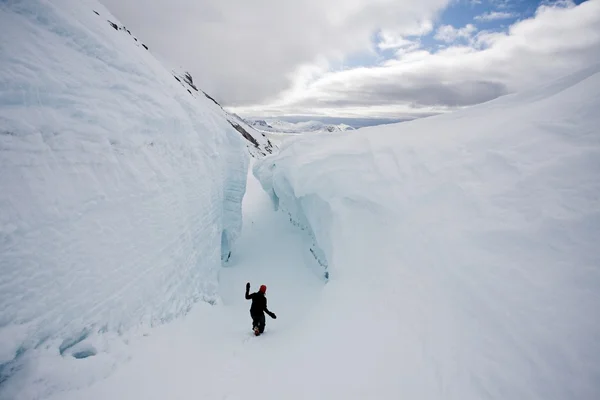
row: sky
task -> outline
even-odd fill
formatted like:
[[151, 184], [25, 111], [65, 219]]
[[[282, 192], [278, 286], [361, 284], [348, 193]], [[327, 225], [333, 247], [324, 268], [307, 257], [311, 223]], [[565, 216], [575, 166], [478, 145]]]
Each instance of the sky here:
[[117, 18], [150, 46], [151, 51], [175, 68], [181, 68], [191, 73], [195, 83], [229, 110], [245, 117], [299, 116], [341, 118], [383, 118], [404, 120], [442, 113], [488, 101], [500, 96], [541, 84], [600, 61], [600, 0], [578, 1], [558, 0], [319, 0], [101, 0]]

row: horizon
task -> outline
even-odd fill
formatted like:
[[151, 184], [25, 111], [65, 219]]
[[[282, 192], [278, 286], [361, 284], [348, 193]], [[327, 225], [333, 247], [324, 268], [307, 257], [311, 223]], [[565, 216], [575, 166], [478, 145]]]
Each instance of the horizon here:
[[288, 116], [287, 115], [274, 117], [268, 116], [247, 116], [249, 117], [239, 116], [245, 120], [257, 121], [258, 120], [270, 121], [275, 120], [287, 122], [295, 124], [305, 122], [314, 121], [329, 125], [337, 125], [344, 124], [357, 129], [365, 127], [392, 124], [410, 121], [413, 119], [374, 118], [346, 117], [312, 116]]

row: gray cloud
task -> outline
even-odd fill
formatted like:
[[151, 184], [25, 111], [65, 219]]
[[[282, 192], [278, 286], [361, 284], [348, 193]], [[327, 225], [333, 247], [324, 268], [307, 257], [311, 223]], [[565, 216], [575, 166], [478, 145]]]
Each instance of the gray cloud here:
[[506, 87], [503, 83], [486, 81], [477, 81], [471, 80], [451, 82], [406, 82], [402, 81], [388, 82], [383, 79], [366, 79], [350, 87], [340, 88], [332, 88], [326, 96], [307, 97], [296, 104], [303, 107], [317, 106], [324, 106], [332, 108], [352, 106], [387, 106], [399, 103], [404, 104], [410, 104], [415, 107], [439, 106], [446, 107], [458, 107], [472, 105], [490, 100], [507, 93]]
[[[412, 118], [442, 112], [492, 99], [505, 93], [526, 88], [600, 60], [600, 0], [591, 0], [575, 7], [573, 3], [561, 2], [565, 8], [541, 7], [533, 18], [513, 24], [508, 33], [477, 31], [474, 26], [456, 27], [449, 26], [435, 27], [432, 23], [436, 11], [446, 6], [447, 0], [299, 0], [292, 2], [277, 0], [175, 0], [168, 2], [164, 0], [103, 0], [109, 9], [157, 52], [191, 72], [199, 86], [213, 95], [226, 107], [242, 115], [322, 115], [356, 117]], [[376, 66], [330, 71], [330, 61], [338, 61], [357, 52], [373, 51], [374, 47], [396, 51], [396, 58]], [[447, 41], [447, 48], [434, 53], [423, 48], [414, 36], [435, 30], [439, 38]], [[379, 43], [371, 43], [375, 32], [380, 32]], [[455, 39], [459, 39], [467, 45], [456, 45]]]
[[353, 53], [370, 49], [372, 35], [379, 29], [392, 28], [402, 32], [404, 26], [414, 29], [415, 23], [431, 17], [433, 13], [446, 5], [449, 0], [297, 0], [293, 1], [271, 0], [101, 0], [113, 14], [129, 27], [157, 52], [190, 71], [201, 87], [227, 105], [246, 105], [268, 100], [289, 87], [298, 68], [305, 64], [311, 64], [323, 59], [338, 59]]
[[[436, 53], [396, 40], [411, 51], [398, 52], [398, 59], [388, 61], [380, 66], [335, 72], [323, 72], [318, 79], [313, 79], [304, 85], [297, 83], [304, 90], [283, 96], [280, 101], [263, 106], [273, 112], [290, 113], [300, 106], [306, 114], [312, 105], [313, 112], [334, 112], [338, 115], [366, 115], [399, 118], [437, 112], [446, 112], [454, 108], [475, 104], [495, 98], [503, 94], [528, 88], [595, 63], [600, 63], [600, 0], [593, 0], [576, 6], [569, 4], [567, 8], [541, 7], [533, 18], [513, 24], [508, 33], [480, 32], [469, 38], [469, 45], [452, 45]], [[255, 107], [251, 110], [255, 113], [260, 107]], [[241, 115], [247, 110], [239, 109]]]

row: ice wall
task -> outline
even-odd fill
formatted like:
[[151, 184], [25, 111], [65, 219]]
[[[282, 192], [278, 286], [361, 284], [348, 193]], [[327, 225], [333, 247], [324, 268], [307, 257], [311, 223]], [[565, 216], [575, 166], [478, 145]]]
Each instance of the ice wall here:
[[[506, 97], [452, 114], [323, 137], [311, 136], [282, 144], [280, 153], [257, 162], [254, 172], [278, 208], [291, 213], [293, 219], [308, 227], [328, 261], [329, 280], [318, 311], [310, 323], [320, 329], [302, 340], [328, 344], [319, 354], [319, 371], [333, 371], [314, 394], [330, 398], [349, 384], [354, 394], [382, 398], [509, 399], [588, 399], [600, 397], [600, 319], [596, 316], [600, 298], [600, 137], [597, 130], [600, 125], [600, 66], [596, 65], [538, 89]], [[302, 369], [303, 352], [286, 361]], [[301, 380], [310, 382], [318, 378], [307, 369]]]
[[61, 353], [87, 336], [100, 332], [123, 332], [132, 327], [160, 323], [186, 312], [197, 301], [214, 302], [221, 257], [229, 254], [241, 229], [241, 201], [245, 190], [248, 155], [243, 137], [230, 125], [223, 110], [204, 95], [187, 91], [153, 56], [146, 45], [96, 1], [62, 0], [0, 2], [0, 13], [0, 222], [0, 383], [19, 368], [19, 359], [33, 348]]
[[[309, 251], [315, 262], [307, 264], [312, 266], [316, 275], [326, 281], [329, 277], [327, 254], [332, 252], [330, 240], [329, 224], [331, 223], [332, 214], [329, 204], [321, 199], [321, 194], [320, 190], [304, 192], [298, 186], [294, 186], [295, 182], [290, 180], [295, 175], [292, 170], [281, 166], [287, 165], [284, 160], [289, 160], [286, 156], [272, 158], [268, 156], [264, 159], [254, 163], [253, 172], [261, 184], [263, 188], [269, 195], [276, 211], [284, 212], [289, 218], [290, 223], [306, 233], [309, 245]], [[289, 143], [281, 148], [290, 147]], [[311, 151], [302, 147], [302, 151]]]

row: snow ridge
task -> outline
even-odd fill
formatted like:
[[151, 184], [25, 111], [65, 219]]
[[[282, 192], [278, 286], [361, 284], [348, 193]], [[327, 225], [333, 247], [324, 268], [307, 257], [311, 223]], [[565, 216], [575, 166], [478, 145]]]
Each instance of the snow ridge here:
[[222, 106], [212, 97], [205, 92], [198, 89], [194, 83], [193, 78], [189, 72], [181, 72], [175, 69], [173, 71], [174, 78], [185, 87], [189, 94], [195, 97], [194, 93], [200, 92], [220, 108], [232, 127], [242, 135], [247, 142], [248, 151], [253, 158], [260, 158], [272, 153], [277, 149], [266, 136], [265, 134], [255, 129], [244, 120], [235, 114], [232, 114], [224, 110]]

